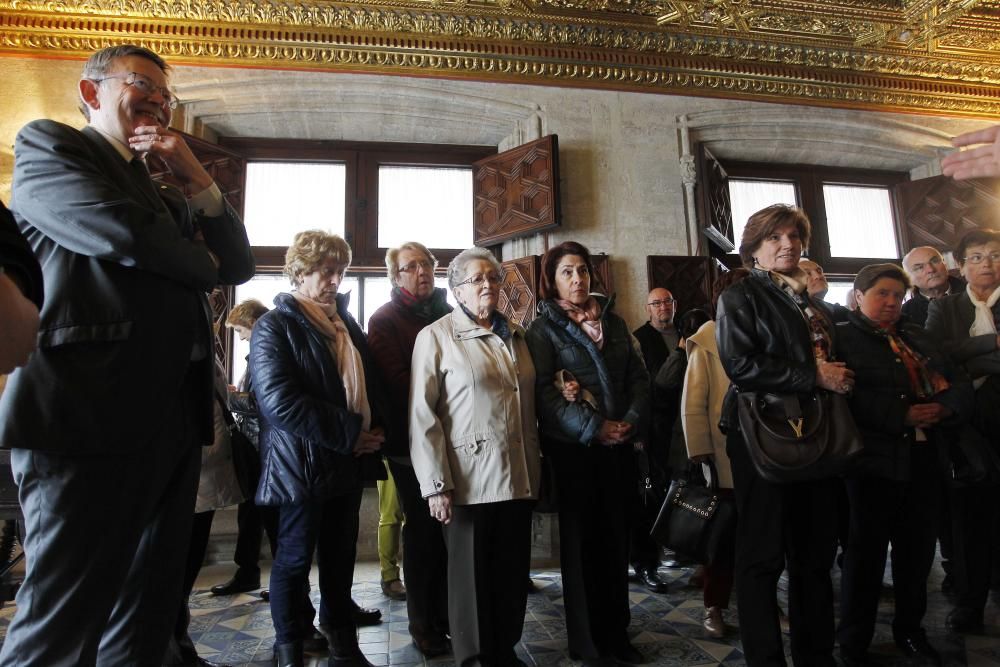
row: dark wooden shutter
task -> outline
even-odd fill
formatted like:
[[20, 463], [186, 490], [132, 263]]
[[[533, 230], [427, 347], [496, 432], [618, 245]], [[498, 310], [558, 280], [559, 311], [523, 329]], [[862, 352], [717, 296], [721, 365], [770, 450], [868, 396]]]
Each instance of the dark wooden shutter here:
[[1000, 230], [1000, 179], [972, 179], [965, 181], [957, 181], [945, 175], [898, 183], [893, 189], [900, 229], [903, 254], [918, 246], [932, 246], [942, 251], [951, 250], [962, 236], [970, 230], [981, 228]]
[[704, 143], [699, 143], [697, 149], [697, 182], [695, 187], [698, 210], [699, 223], [705, 236], [710, 240], [710, 251], [713, 255], [722, 256], [734, 252], [736, 242], [733, 233], [731, 202], [728, 184], [728, 175], [724, 167], [712, 154]]
[[610, 256], [605, 254], [591, 255], [591, 259], [593, 266], [594, 274], [591, 278], [591, 291], [610, 296], [614, 293], [614, 285], [611, 268]]
[[[228, 203], [242, 216], [243, 212], [246, 166], [246, 160], [240, 155], [224, 148], [179, 131], [194, 154], [218, 186]], [[230, 355], [231, 336], [224, 324], [230, 310], [234, 292], [233, 287], [223, 286], [214, 290], [209, 296], [209, 302], [212, 308], [214, 340], [214, 349], [218, 359], [230, 373]], [[150, 173], [154, 180], [170, 184], [185, 191], [184, 185], [172, 175], [164, 162], [155, 158], [149, 160]]]
[[498, 308], [508, 319], [526, 327], [536, 315], [540, 260], [538, 256], [531, 255], [526, 257], [507, 261], [502, 263], [503, 273]]
[[553, 229], [560, 224], [560, 205], [558, 155], [558, 143], [556, 135], [551, 135], [474, 163], [474, 241], [477, 246], [489, 246], [503, 241]]
[[714, 279], [714, 259], [708, 257], [686, 256], [647, 256], [647, 272], [649, 289], [662, 288], [669, 289], [677, 301], [677, 315], [695, 308], [702, 308], [712, 313], [712, 283]]

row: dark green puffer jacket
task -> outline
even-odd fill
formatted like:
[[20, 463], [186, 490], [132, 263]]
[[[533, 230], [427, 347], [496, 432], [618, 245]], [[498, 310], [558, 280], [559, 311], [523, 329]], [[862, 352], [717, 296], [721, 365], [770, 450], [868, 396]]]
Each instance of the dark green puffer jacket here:
[[[594, 441], [605, 419], [621, 420], [632, 424], [637, 439], [644, 433], [649, 415], [649, 377], [637, 346], [624, 320], [612, 312], [613, 299], [595, 295], [601, 305], [604, 331], [604, 347], [600, 350], [579, 326], [569, 318], [556, 302], [550, 299], [539, 303], [539, 315], [528, 327], [526, 338], [536, 370], [536, 398], [540, 432], [557, 440], [588, 445]], [[555, 385], [555, 374], [562, 369], [568, 370], [584, 388], [593, 395], [600, 409], [596, 411], [580, 400], [569, 404]]]

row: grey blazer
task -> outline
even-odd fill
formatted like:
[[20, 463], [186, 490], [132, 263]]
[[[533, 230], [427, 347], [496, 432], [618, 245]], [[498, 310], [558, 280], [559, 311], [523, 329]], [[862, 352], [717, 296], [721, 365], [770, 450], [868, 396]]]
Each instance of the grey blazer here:
[[[965, 290], [929, 302], [926, 329], [939, 340], [942, 348], [955, 362], [964, 366], [972, 378], [1000, 373], [1000, 351], [997, 347], [997, 336], [993, 334], [970, 336], [969, 331], [975, 319], [975, 307]], [[1000, 313], [1000, 302], [993, 307], [994, 316]]]
[[[168, 411], [174, 409], [189, 372], [196, 388], [197, 435], [204, 445], [212, 443], [212, 357], [192, 364], [191, 353], [196, 341], [212, 347], [205, 293], [219, 284], [246, 282], [256, 269], [243, 224], [231, 207], [216, 219], [194, 214], [178, 190], [157, 185], [133, 169], [104, 137], [90, 127], [80, 131], [48, 119], [27, 124], [17, 136], [11, 206], [17, 223], [42, 265], [46, 289], [37, 350], [26, 366], [13, 374], [0, 401], [0, 446], [89, 454], [139, 451]], [[221, 265], [217, 270], [205, 247], [219, 258]], [[199, 229], [205, 241], [194, 240]]]

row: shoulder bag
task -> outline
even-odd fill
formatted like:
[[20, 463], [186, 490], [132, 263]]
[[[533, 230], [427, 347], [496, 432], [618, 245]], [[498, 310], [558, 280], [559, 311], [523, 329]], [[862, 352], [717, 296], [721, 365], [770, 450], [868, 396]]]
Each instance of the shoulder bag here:
[[832, 477], [844, 473], [852, 461], [863, 449], [863, 444], [845, 396], [817, 388], [812, 394], [777, 394], [761, 392], [741, 392], [737, 395], [739, 423], [753, 465], [762, 478], [773, 483], [788, 483]]

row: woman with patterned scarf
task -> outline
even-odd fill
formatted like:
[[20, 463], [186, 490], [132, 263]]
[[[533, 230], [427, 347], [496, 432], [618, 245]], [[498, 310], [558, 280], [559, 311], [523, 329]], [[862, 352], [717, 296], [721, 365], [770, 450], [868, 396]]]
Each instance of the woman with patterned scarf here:
[[756, 472], [738, 425], [735, 391], [812, 394], [818, 387], [846, 395], [853, 385], [853, 373], [841, 362], [833, 360], [833, 324], [824, 304], [808, 297], [806, 273], [797, 266], [803, 249], [808, 247], [811, 226], [803, 210], [778, 203], [752, 214], [744, 230], [739, 253], [751, 276], [727, 289], [719, 298], [716, 336], [720, 359], [733, 385], [725, 400], [720, 424], [727, 426], [727, 452], [731, 462], [738, 515], [735, 569], [740, 631], [746, 661], [752, 667], [786, 665], [777, 600], [777, 583], [786, 564], [789, 575], [788, 603], [792, 659], [797, 666], [833, 667], [834, 623], [832, 585], [830, 576], [837, 536], [837, 498], [843, 482], [836, 478], [781, 484], [769, 482]]
[[848, 401], [865, 446], [846, 482], [850, 508], [850, 532], [841, 579], [841, 616], [838, 632], [841, 657], [848, 666], [866, 664], [865, 654], [872, 640], [888, 546], [891, 541], [895, 615], [892, 624], [894, 641], [907, 658], [921, 660], [921, 664], [941, 664], [940, 654], [928, 641], [921, 623], [927, 606], [926, 581], [934, 559], [940, 508], [941, 447], [949, 441], [946, 433], [972, 405], [971, 383], [922, 328], [901, 318], [901, 305], [910, 283], [903, 269], [895, 264], [872, 264], [861, 269], [853, 283], [858, 307], [836, 330], [836, 355], [855, 371], [855, 385]]
[[297, 233], [286, 255], [285, 272], [297, 289], [275, 297], [275, 308], [258, 319], [251, 340], [250, 367], [261, 420], [260, 441], [262, 468], [256, 499], [257, 504], [278, 507], [278, 546], [270, 577], [270, 603], [276, 635], [274, 652], [278, 667], [303, 666], [303, 641], [313, 634], [312, 619], [302, 618], [301, 592], [307, 587], [314, 549], [317, 554], [321, 600], [319, 615], [320, 628], [329, 639], [331, 667], [371, 667], [358, 647], [351, 595], [363, 479], [386, 474], [377, 453], [383, 440], [377, 380], [363, 333], [347, 309], [348, 296], [337, 293], [351, 259], [351, 249], [343, 238], [319, 230]]
[[[612, 300], [590, 292], [593, 266], [587, 248], [575, 242], [565, 242], [550, 249], [542, 258], [539, 315], [529, 326], [528, 340], [536, 370], [536, 390], [540, 431], [544, 437], [545, 456], [551, 457], [558, 495], [561, 567], [570, 658], [581, 659], [587, 667], [644, 662], [644, 656], [631, 644], [627, 631], [630, 620], [628, 592], [629, 541], [629, 511], [637, 477], [632, 444], [641, 437], [649, 415], [649, 378], [637, 345], [623, 319], [612, 312]], [[566, 392], [569, 384], [577, 391]]]

